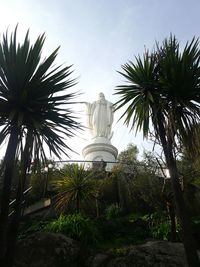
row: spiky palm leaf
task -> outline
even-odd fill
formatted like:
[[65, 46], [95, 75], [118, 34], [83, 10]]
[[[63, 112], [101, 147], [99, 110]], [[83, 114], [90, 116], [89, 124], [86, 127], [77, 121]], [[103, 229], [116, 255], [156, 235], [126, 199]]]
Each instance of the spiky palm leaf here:
[[120, 99], [116, 104], [116, 109], [120, 109], [124, 106], [128, 106], [120, 118], [125, 117], [125, 123], [138, 131], [142, 129], [144, 136], [147, 136], [150, 128], [149, 124], [151, 120], [157, 133], [158, 124], [158, 115], [162, 119], [165, 126], [170, 127], [173, 140], [176, 133], [180, 137], [188, 136], [188, 132], [191, 130], [193, 125], [200, 122], [200, 63], [200, 51], [198, 47], [198, 40], [193, 39], [192, 42], [187, 44], [181, 53], [179, 45], [175, 37], [172, 36], [164, 41], [160, 48], [157, 44], [157, 49], [151, 53], [145, 53], [143, 58], [136, 58], [136, 63], [130, 62], [122, 66], [123, 72], [118, 72], [124, 76], [129, 84], [118, 86], [115, 94], [119, 95]]
[[199, 41], [194, 39], [186, 45], [182, 52], [175, 37], [172, 36], [164, 41], [161, 47], [157, 46], [157, 49], [149, 55], [145, 54], [144, 59], [138, 58], [135, 64], [131, 62], [122, 66], [124, 72], [120, 72], [128, 80], [129, 84], [116, 87], [117, 93], [121, 98], [116, 104], [116, 110], [128, 104], [128, 106], [120, 118], [125, 117], [125, 123], [138, 130], [143, 129], [144, 136], [147, 136], [150, 130], [150, 126], [149, 122], [151, 121], [157, 138], [159, 139], [162, 145], [167, 165], [170, 175], [177, 208], [183, 232], [183, 240], [189, 266], [199, 266], [199, 260], [191, 231], [189, 217], [182, 193], [179, 178], [176, 160], [174, 152], [177, 140], [188, 143], [191, 138], [187, 136], [200, 121], [200, 56]]
[[147, 51], [142, 60], [140, 57], [136, 58], [136, 63], [130, 62], [122, 66], [123, 72], [118, 72], [125, 77], [128, 83], [127, 85], [121, 85], [116, 88], [116, 94], [119, 95], [120, 99], [116, 104], [116, 110], [121, 108], [125, 106], [126, 108], [120, 119], [125, 117], [124, 124], [130, 125], [132, 129], [135, 128], [137, 133], [138, 130], [143, 130], [144, 136], [147, 136], [149, 129], [150, 118], [152, 115], [152, 110], [159, 99], [157, 89], [157, 85], [156, 76], [154, 72], [156, 65], [156, 58], [154, 54], [150, 55]]
[[60, 66], [56, 67], [53, 64], [58, 52], [57, 48], [49, 57], [42, 59], [41, 54], [45, 38], [44, 34], [38, 37], [34, 45], [31, 45], [29, 39], [29, 33], [28, 31], [22, 44], [17, 44], [17, 27], [13, 34], [9, 37], [7, 33], [3, 36], [3, 40], [0, 46], [0, 126], [2, 126], [0, 141], [0, 145], [11, 132], [11, 128], [15, 126], [19, 130], [20, 138], [24, 137], [30, 130], [33, 137], [33, 147], [36, 154], [41, 150], [43, 151], [43, 143], [46, 143], [51, 152], [52, 152], [59, 158], [62, 152], [66, 154], [66, 149], [70, 149], [64, 138], [73, 136], [75, 132], [80, 126], [70, 108], [73, 99], [77, 94], [65, 91], [77, 82], [70, 78], [71, 72], [71, 66], [63, 67]]
[[61, 173], [61, 178], [57, 180], [53, 183], [58, 193], [55, 198], [55, 205], [56, 209], [60, 211], [65, 211], [63, 210], [67, 209], [70, 204], [75, 204], [76, 206], [77, 211], [79, 211], [80, 205], [82, 202], [90, 200], [95, 197], [95, 180], [90, 178], [92, 178], [92, 172], [86, 171], [83, 166], [79, 166], [77, 164], [73, 165], [69, 168], [64, 169]]
[[[45, 161], [45, 155], [44, 144], [45, 142], [50, 151], [60, 158], [62, 153], [67, 154], [66, 150], [70, 149], [66, 142], [66, 137], [70, 137], [75, 134], [75, 130], [80, 129], [80, 125], [77, 121], [70, 108], [73, 98], [77, 95], [66, 91], [77, 82], [70, 78], [72, 72], [71, 66], [65, 67], [54, 67], [53, 64], [58, 52], [57, 48], [49, 57], [42, 59], [41, 54], [45, 38], [44, 34], [38, 37], [34, 45], [30, 45], [29, 36], [28, 31], [22, 44], [17, 43], [17, 26], [14, 32], [10, 37], [8, 33], [4, 34], [0, 47], [0, 146], [8, 136], [8, 143], [1, 171], [3, 176], [3, 188], [1, 193], [0, 232], [0, 261], [2, 266], [11, 266], [13, 263], [13, 254], [19, 223], [21, 203], [27, 173], [32, 159], [37, 159], [41, 158]], [[9, 202], [11, 190], [11, 184], [16, 165], [16, 158], [21, 159], [21, 175], [17, 190], [13, 219], [10, 225], [10, 233], [8, 229]]]
[[199, 123], [200, 119], [200, 79], [199, 81], [200, 73], [200, 58], [199, 41], [194, 39], [189, 43], [187, 43], [182, 53], [180, 47], [180, 46], [175, 37], [171, 36], [169, 40], [166, 39], [163, 43], [162, 48], [158, 48], [157, 54], [160, 67], [158, 74], [159, 76], [159, 85], [163, 99], [166, 98], [167, 106], [166, 108], [168, 116], [168, 123], [170, 126], [173, 134], [178, 134], [180, 138], [187, 136], [193, 126]]

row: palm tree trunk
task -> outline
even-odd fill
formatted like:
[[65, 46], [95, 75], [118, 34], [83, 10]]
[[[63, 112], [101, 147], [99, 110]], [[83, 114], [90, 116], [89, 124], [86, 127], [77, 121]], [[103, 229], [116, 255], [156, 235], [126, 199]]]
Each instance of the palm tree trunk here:
[[17, 239], [17, 235], [20, 221], [21, 213], [22, 193], [23, 195], [22, 186], [20, 182], [19, 182], [16, 199], [13, 217], [12, 218], [9, 228], [7, 242], [7, 247], [6, 251], [5, 258], [6, 267], [12, 267], [14, 262], [15, 248]]
[[99, 218], [99, 195], [98, 192], [95, 198], [96, 214], [96, 218]]
[[173, 153], [172, 141], [171, 138], [166, 139], [167, 135], [167, 134], [162, 121], [162, 118], [159, 118], [158, 120], [160, 140], [163, 148], [165, 157], [166, 159], [167, 167], [168, 167], [171, 179], [172, 187], [174, 193], [175, 201], [183, 233], [183, 242], [186, 254], [187, 261], [189, 267], [196, 267], [200, 266], [200, 263], [195, 242], [193, 237], [192, 235], [189, 214], [186, 207], [181, 188], [179, 181], [178, 171], [177, 169], [176, 160]]
[[174, 206], [172, 202], [172, 200], [168, 200], [170, 201], [167, 201], [167, 209], [169, 216], [170, 219], [171, 233], [170, 241], [173, 242], [175, 242], [177, 238], [176, 237], [176, 218], [175, 213]]
[[5, 256], [6, 267], [12, 267], [14, 262], [15, 250], [17, 239], [18, 231], [20, 223], [21, 213], [21, 206], [22, 202], [24, 199], [23, 193], [25, 188], [25, 184], [27, 175], [27, 172], [30, 166], [30, 162], [32, 145], [31, 139], [32, 137], [31, 133], [28, 131], [27, 135], [25, 148], [24, 149], [24, 153], [22, 150], [21, 167], [21, 177], [19, 177], [16, 199], [13, 217], [12, 218], [9, 229], [7, 241], [7, 248]]
[[186, 207], [185, 202], [181, 188], [178, 178], [178, 173], [175, 159], [174, 158], [172, 153], [169, 153], [169, 160], [170, 166], [169, 170], [171, 178], [172, 185], [174, 193], [178, 214], [183, 232], [183, 241], [188, 263], [188, 265], [192, 267], [196, 267], [200, 266], [200, 262], [198, 257], [196, 244], [192, 234], [190, 221], [189, 216], [189, 212], [188, 212]]
[[115, 179], [116, 181], [116, 200], [119, 207], [120, 207], [121, 203], [121, 196], [120, 192], [121, 190], [120, 185], [119, 176], [118, 173]]
[[80, 211], [80, 202], [79, 193], [77, 194], [76, 203], [76, 212], [79, 213]]
[[13, 127], [11, 130], [10, 136], [5, 156], [3, 164], [4, 165], [3, 186], [1, 199], [1, 203], [0, 224], [0, 266], [3, 267], [5, 266], [5, 257], [7, 240], [8, 226], [9, 204], [10, 200], [11, 188], [11, 184], [12, 180], [15, 161], [16, 152], [18, 143], [18, 132], [17, 128]]

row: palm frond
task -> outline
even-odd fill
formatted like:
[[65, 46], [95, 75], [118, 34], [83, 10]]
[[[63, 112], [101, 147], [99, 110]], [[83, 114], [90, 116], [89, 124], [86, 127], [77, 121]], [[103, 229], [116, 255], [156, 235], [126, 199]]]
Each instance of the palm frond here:
[[[38, 37], [32, 46], [30, 43], [28, 30], [22, 43], [17, 43], [17, 26], [14, 33], [9, 36], [8, 32], [4, 33], [0, 48], [0, 126], [8, 124], [8, 130], [10, 126], [16, 124], [20, 131], [24, 133], [30, 129], [33, 132], [35, 147], [44, 154], [43, 145], [44, 141], [51, 152], [60, 157], [61, 153], [68, 155], [67, 151], [71, 149], [67, 144], [66, 139], [74, 136], [76, 131], [80, 130], [81, 126], [70, 107], [72, 99], [77, 97], [79, 93], [73, 92], [69, 92], [69, 89], [77, 83], [76, 79], [71, 78], [72, 72], [72, 66], [52, 66], [57, 56], [59, 48], [54, 51], [46, 58], [42, 60], [42, 51], [45, 39], [44, 33]], [[0, 139], [1, 144], [5, 138]], [[2, 132], [2, 137], [6, 134]]]
[[170, 128], [171, 136], [173, 139], [176, 135], [180, 137], [185, 136], [192, 129], [192, 125], [197, 125], [200, 121], [200, 57], [199, 40], [195, 38], [188, 42], [182, 52], [178, 41], [175, 36], [171, 35], [169, 39], [165, 39], [161, 46], [157, 43], [156, 48], [153, 52], [144, 54], [143, 58], [139, 57], [135, 57], [135, 63], [129, 62], [122, 66], [122, 71], [119, 72], [126, 80], [128, 84], [117, 86], [116, 93], [120, 98], [115, 104], [116, 110], [124, 109], [120, 119], [124, 118], [124, 123], [132, 127], [136, 132], [142, 130], [144, 136], [147, 136], [150, 128], [150, 120], [156, 133], [158, 130], [158, 114], [166, 128]]

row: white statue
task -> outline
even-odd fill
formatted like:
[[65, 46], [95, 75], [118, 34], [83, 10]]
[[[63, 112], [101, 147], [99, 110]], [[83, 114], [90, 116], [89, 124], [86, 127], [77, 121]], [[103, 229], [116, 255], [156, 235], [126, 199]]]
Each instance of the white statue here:
[[94, 103], [83, 102], [86, 104], [87, 108], [87, 123], [93, 138], [102, 137], [103, 137], [110, 140], [111, 139], [113, 134], [111, 131], [112, 124], [113, 122], [114, 108], [112, 103], [106, 100], [104, 95], [103, 93], [99, 93], [99, 98], [98, 100], [93, 102]]

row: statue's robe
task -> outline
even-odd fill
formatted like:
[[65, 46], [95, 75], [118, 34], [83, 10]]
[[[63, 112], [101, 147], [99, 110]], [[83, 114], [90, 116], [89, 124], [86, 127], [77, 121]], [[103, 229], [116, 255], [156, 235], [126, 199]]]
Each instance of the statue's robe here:
[[111, 128], [113, 120], [113, 104], [104, 99], [93, 102], [92, 104], [88, 103], [87, 102], [88, 116], [88, 124], [92, 134], [93, 138], [100, 137], [104, 137], [109, 139], [111, 135]]

